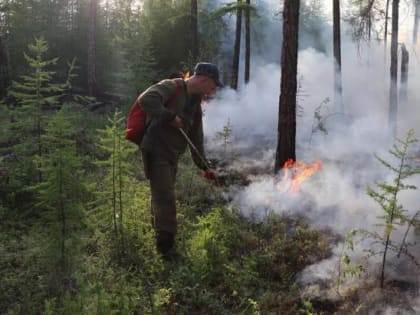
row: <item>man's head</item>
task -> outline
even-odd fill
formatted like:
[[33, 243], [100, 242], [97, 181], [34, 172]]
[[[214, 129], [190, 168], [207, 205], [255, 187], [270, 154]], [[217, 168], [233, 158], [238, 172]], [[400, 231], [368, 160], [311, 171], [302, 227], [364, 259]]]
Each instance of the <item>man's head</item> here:
[[191, 94], [197, 94], [202, 96], [207, 95], [211, 95], [215, 93], [217, 87], [223, 86], [219, 79], [219, 73], [218, 69], [214, 64], [205, 62], [199, 62], [195, 67], [193, 75], [190, 79], [190, 90]]
[[199, 76], [197, 75], [206, 76], [214, 80], [215, 84], [218, 88], [223, 86], [219, 79], [219, 71], [217, 67], [213, 64], [211, 63], [201, 62], [196, 64], [194, 71], [194, 75]]

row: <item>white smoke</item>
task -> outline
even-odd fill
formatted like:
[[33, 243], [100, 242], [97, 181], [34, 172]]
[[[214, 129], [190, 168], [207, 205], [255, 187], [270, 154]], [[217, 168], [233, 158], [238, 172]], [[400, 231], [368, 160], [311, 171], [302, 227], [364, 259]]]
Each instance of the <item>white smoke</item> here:
[[[321, 53], [312, 48], [299, 51], [298, 64], [299, 91], [298, 102], [300, 112], [297, 122], [297, 158], [311, 163], [318, 159], [323, 160], [323, 168], [302, 184], [300, 193], [296, 196], [287, 191], [288, 183], [266, 175], [253, 180], [247, 187], [231, 189], [232, 204], [245, 213], [263, 216], [270, 211], [304, 215], [319, 228], [328, 228], [344, 236], [352, 228], [376, 231], [383, 236], [383, 227], [376, 226], [383, 211], [366, 193], [367, 185], [376, 189], [375, 181], [387, 181], [391, 184], [395, 176], [374, 158], [374, 153], [388, 161], [395, 162], [389, 153], [388, 126], [389, 64], [385, 62], [383, 45], [373, 43], [361, 53], [348, 37], [343, 36], [342, 54], [343, 96], [345, 115], [334, 115], [333, 70], [333, 59], [331, 52]], [[229, 118], [232, 129], [232, 144], [228, 147], [237, 155], [236, 165], [244, 165], [254, 158], [255, 165], [265, 165], [265, 169], [273, 165], [277, 138], [278, 110], [280, 90], [280, 64], [258, 63], [251, 69], [251, 82], [235, 91], [226, 88], [205, 107], [204, 127], [209, 151], [217, 152], [220, 144], [213, 140], [217, 132], [222, 130]], [[415, 47], [410, 47], [411, 57], [409, 66], [408, 103], [399, 107], [397, 127], [398, 137], [405, 138], [406, 132], [412, 128], [420, 139], [420, 93], [418, 89], [420, 82], [420, 69]], [[342, 244], [333, 250], [334, 256], [327, 260], [312, 266], [302, 273], [301, 281], [308, 283], [317, 279], [334, 279]], [[418, 281], [420, 273], [418, 268], [406, 265], [407, 260], [394, 258], [390, 255], [394, 267], [388, 271], [392, 276], [409, 281]], [[420, 190], [402, 192], [398, 198], [410, 217], [420, 210]], [[353, 259], [360, 260], [370, 243], [362, 242], [353, 253]], [[405, 229], [394, 231], [392, 237], [398, 244], [403, 239]], [[319, 129], [319, 123], [314, 114], [319, 109], [327, 135]], [[413, 227], [406, 238], [410, 242], [418, 241], [419, 236]], [[420, 188], [420, 175], [410, 177], [410, 183]], [[418, 245], [412, 249], [416, 257], [420, 261], [420, 251]], [[378, 258], [370, 260], [371, 267], [376, 271]], [[418, 299], [412, 299], [412, 307], [420, 308]], [[413, 151], [420, 155], [420, 147]], [[404, 274], [403, 270], [410, 271], [411, 275]]]

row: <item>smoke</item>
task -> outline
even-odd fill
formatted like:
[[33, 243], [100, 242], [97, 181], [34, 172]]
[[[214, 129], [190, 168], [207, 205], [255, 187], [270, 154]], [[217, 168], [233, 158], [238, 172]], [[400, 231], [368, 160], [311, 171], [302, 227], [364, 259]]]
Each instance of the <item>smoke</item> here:
[[[384, 214], [382, 209], [366, 193], [366, 186], [376, 188], [375, 181], [385, 181], [392, 183], [395, 176], [374, 158], [374, 153], [395, 165], [396, 159], [387, 152], [391, 147], [388, 137], [389, 64], [385, 63], [384, 47], [377, 43], [372, 43], [362, 51], [344, 34], [342, 48], [344, 116], [334, 114], [333, 67], [333, 58], [330, 50], [323, 52], [310, 47], [299, 51], [298, 72], [299, 85], [296, 148], [297, 158], [309, 163], [319, 159], [323, 162], [323, 168], [302, 184], [300, 194], [294, 195], [288, 191], [289, 184], [271, 175], [277, 141], [278, 108], [280, 91], [280, 64], [264, 62], [258, 57], [251, 70], [251, 81], [246, 85], [242, 85], [238, 91], [223, 89], [215, 99], [205, 106], [204, 125], [208, 151], [215, 155], [220, 153], [221, 144], [216, 139], [216, 135], [229, 122], [232, 127], [231, 142], [228, 149], [235, 158], [237, 171], [246, 172], [248, 167], [261, 167], [262, 176], [250, 177], [251, 183], [245, 187], [233, 187], [230, 192], [231, 204], [245, 213], [262, 217], [272, 210], [281, 213], [304, 215], [318, 228], [327, 228], [343, 236], [353, 228], [369, 230], [383, 235], [385, 229], [376, 225], [382, 221], [377, 217]], [[397, 127], [398, 137], [404, 138], [410, 127], [416, 131], [416, 137], [420, 138], [420, 116], [419, 97], [420, 71], [414, 47], [410, 46], [412, 57], [409, 65], [408, 102], [399, 108]], [[305, 284], [327, 279], [334, 280], [343, 245], [338, 243], [331, 258], [310, 267], [301, 274], [299, 281]], [[387, 269], [387, 277], [419, 283], [419, 269], [407, 259], [396, 258], [394, 254], [389, 254], [392, 268]], [[419, 191], [403, 191], [398, 198], [410, 217], [420, 210]], [[353, 261], [363, 261], [367, 250], [377, 250], [371, 246], [372, 241], [364, 240], [350, 253]], [[379, 255], [369, 259], [368, 269], [371, 274], [378, 274]], [[405, 228], [393, 232], [392, 238], [399, 245], [404, 237]], [[412, 227], [406, 241], [413, 243], [419, 239], [418, 231]], [[414, 175], [407, 183], [420, 187], [420, 175]], [[419, 299], [411, 296], [410, 303], [413, 309], [419, 310]], [[411, 249], [419, 262], [420, 258], [419, 244]], [[414, 147], [412, 153], [420, 155], [420, 147]], [[332, 33], [327, 28], [325, 34]], [[418, 162], [414, 167], [420, 167]], [[332, 46], [331, 41], [326, 44]]]

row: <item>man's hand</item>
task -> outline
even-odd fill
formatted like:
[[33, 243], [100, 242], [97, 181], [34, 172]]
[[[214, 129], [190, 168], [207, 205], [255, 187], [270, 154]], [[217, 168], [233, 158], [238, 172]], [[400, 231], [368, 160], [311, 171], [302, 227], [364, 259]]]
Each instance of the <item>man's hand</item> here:
[[182, 119], [177, 115], [176, 115], [174, 119], [170, 122], [170, 125], [175, 128], [179, 129], [183, 127]]
[[215, 171], [211, 169], [208, 170], [204, 171], [203, 170], [202, 176], [209, 180], [216, 182], [217, 182], [217, 176]]

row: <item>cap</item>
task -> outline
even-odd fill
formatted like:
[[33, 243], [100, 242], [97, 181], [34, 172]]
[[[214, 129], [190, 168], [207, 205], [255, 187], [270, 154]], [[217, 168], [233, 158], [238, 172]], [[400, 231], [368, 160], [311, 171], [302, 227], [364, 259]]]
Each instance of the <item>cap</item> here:
[[196, 64], [194, 72], [194, 75], [201, 75], [209, 77], [213, 79], [218, 87], [222, 87], [224, 85], [220, 82], [219, 77], [219, 71], [215, 64], [205, 62], [201, 62]]

